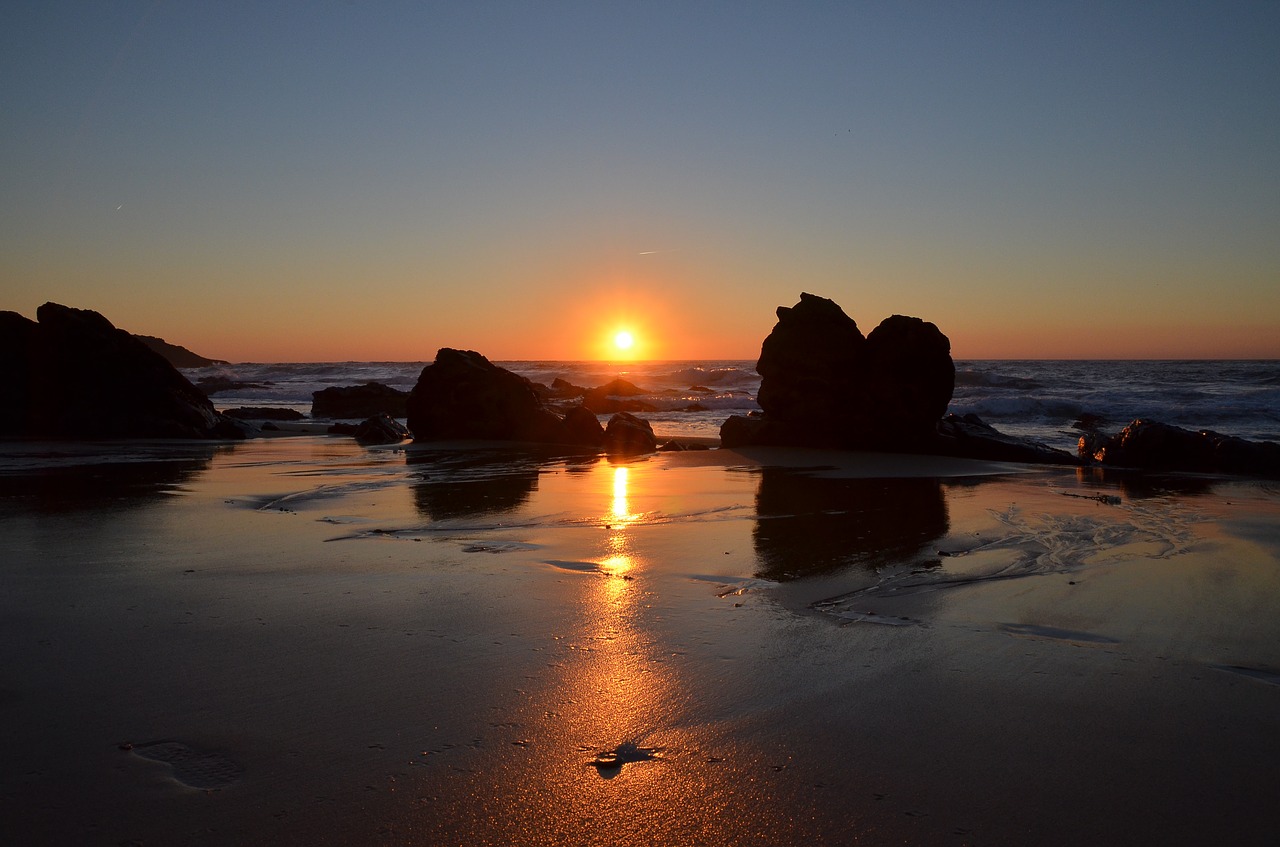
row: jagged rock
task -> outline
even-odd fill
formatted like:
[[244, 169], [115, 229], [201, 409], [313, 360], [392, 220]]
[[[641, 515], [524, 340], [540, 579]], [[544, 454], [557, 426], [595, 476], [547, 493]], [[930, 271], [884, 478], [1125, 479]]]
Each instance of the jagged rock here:
[[13, 312], [0, 313], [0, 359], [3, 411], [0, 415], [0, 435], [56, 438], [243, 438], [251, 428], [216, 412], [209, 400], [161, 355], [96, 312], [47, 303], [37, 309], [37, 323]]
[[213, 359], [201, 356], [184, 347], [170, 343], [159, 337], [134, 334], [134, 337], [146, 344], [149, 348], [163, 356], [168, 362], [176, 368], [199, 368], [222, 364], [230, 364], [226, 360]]
[[762, 442], [806, 446], [904, 450], [924, 448], [934, 438], [938, 421], [949, 404], [955, 376], [948, 339], [933, 324], [914, 317], [891, 315], [865, 339], [854, 321], [833, 301], [803, 292], [796, 306], [777, 308], [778, 322], [764, 342], [756, 368], [762, 378], [757, 400], [763, 411], [763, 423], [730, 424], [730, 438], [764, 438]]
[[369, 382], [362, 385], [329, 387], [312, 393], [312, 417], [355, 419], [385, 414], [394, 417], [405, 417], [408, 393], [376, 382]]
[[1206, 430], [1193, 431], [1154, 421], [1139, 419], [1132, 422], [1117, 435], [1109, 437], [1098, 434], [1087, 434], [1080, 439], [1079, 447], [1081, 458], [1110, 466], [1149, 469], [1280, 477], [1280, 444], [1268, 441], [1255, 442]]
[[638, 455], [657, 451], [657, 442], [649, 422], [638, 418], [628, 412], [619, 412], [611, 417], [605, 429], [605, 451], [611, 455]]
[[962, 417], [950, 413], [938, 424], [937, 449], [930, 452], [983, 460], [1043, 464], [1079, 465], [1079, 461], [1069, 453], [1036, 442], [1001, 433], [973, 414], [967, 414]]
[[272, 407], [242, 407], [223, 410], [223, 415], [242, 420], [283, 421], [296, 421], [304, 419], [304, 415], [296, 410], [292, 409]]
[[471, 439], [513, 441], [596, 447], [585, 420], [578, 412], [570, 424], [546, 406], [529, 379], [493, 364], [478, 352], [442, 348], [431, 365], [425, 367], [409, 397], [407, 407], [408, 426], [416, 440]]
[[365, 420], [356, 427], [353, 433], [355, 440], [362, 444], [396, 444], [412, 436], [409, 430], [397, 420], [386, 414], [377, 414]]

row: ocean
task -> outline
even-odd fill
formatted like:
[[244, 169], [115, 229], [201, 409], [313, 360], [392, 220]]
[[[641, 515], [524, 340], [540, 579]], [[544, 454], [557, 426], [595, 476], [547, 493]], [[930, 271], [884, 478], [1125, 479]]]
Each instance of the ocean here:
[[[1191, 429], [1207, 429], [1252, 440], [1280, 441], [1280, 361], [1180, 361], [1022, 360], [980, 361], [956, 360], [956, 385], [949, 411], [959, 414], [974, 413], [1001, 431], [1074, 452], [1080, 432], [1072, 426], [1085, 413], [1101, 419], [1104, 431], [1117, 431], [1135, 418], [1147, 418]], [[685, 436], [716, 437], [725, 418], [759, 409], [755, 400], [760, 381], [752, 360], [630, 362], [502, 361], [496, 363], [546, 386], [558, 378], [589, 389], [621, 376], [646, 392], [637, 398], [658, 411], [640, 413], [662, 437]], [[252, 406], [289, 408], [310, 415], [312, 393], [326, 387], [377, 382], [407, 391], [413, 387], [426, 362], [343, 362], [335, 363], [243, 363], [184, 370], [188, 378], [218, 377], [262, 386], [215, 393], [212, 398], [218, 409]]]

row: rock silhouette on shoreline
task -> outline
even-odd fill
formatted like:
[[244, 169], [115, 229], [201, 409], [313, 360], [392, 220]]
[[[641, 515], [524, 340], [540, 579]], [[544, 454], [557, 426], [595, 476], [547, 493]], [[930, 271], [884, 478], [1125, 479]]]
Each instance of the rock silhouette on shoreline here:
[[1255, 442], [1206, 430], [1194, 431], [1150, 420], [1136, 419], [1115, 435], [1107, 435], [1095, 429], [1087, 432], [1079, 438], [1078, 449], [1081, 460], [1107, 467], [1189, 472], [1234, 474], [1280, 478], [1280, 444], [1268, 441]]
[[207, 397], [157, 352], [95, 311], [75, 309], [50, 302], [38, 308], [36, 322], [14, 312], [0, 312], [0, 435], [65, 439], [168, 438], [226, 439], [246, 437], [252, 427], [217, 412]]
[[897, 450], [933, 450], [939, 420], [946, 411], [954, 386], [955, 371], [948, 338], [933, 324], [917, 318], [894, 314], [864, 338], [856, 323], [834, 301], [804, 292], [795, 306], [777, 308], [778, 322], [763, 343], [757, 367], [761, 380], [757, 401], [764, 413], [755, 419], [736, 415], [721, 430], [722, 446], [772, 445]]

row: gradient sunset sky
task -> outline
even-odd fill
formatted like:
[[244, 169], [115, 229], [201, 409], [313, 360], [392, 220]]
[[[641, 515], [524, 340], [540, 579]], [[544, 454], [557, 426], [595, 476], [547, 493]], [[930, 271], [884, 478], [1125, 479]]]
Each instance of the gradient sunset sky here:
[[32, 316], [45, 300], [101, 311], [118, 326], [233, 361], [430, 360], [441, 345], [475, 349], [496, 360], [606, 358], [608, 337], [625, 324], [642, 358], [755, 358], [775, 312], [807, 291], [837, 300], [866, 333], [893, 312], [925, 317], [949, 335], [956, 358], [1280, 357], [1280, 2], [583, 2], [353, 3], [123, 2], [7, 2], [0, 9], [0, 307]]

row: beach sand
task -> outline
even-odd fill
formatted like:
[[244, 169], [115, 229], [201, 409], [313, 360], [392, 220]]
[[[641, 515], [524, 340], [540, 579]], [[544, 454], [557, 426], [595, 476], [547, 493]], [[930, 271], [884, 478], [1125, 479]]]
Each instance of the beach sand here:
[[1264, 844], [1280, 829], [1280, 490], [1273, 483], [1189, 477], [1143, 477], [927, 458], [776, 450], [671, 452], [620, 463], [601, 458], [540, 458], [487, 444], [362, 448], [347, 439], [307, 435], [230, 444], [0, 445], [0, 739], [0, 844], [682, 844]]

